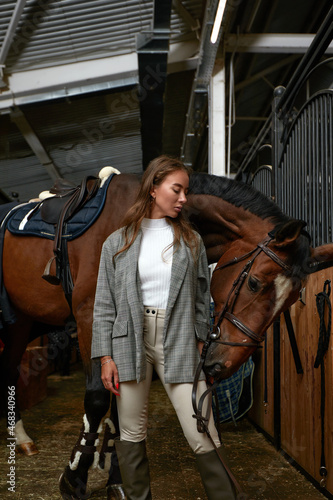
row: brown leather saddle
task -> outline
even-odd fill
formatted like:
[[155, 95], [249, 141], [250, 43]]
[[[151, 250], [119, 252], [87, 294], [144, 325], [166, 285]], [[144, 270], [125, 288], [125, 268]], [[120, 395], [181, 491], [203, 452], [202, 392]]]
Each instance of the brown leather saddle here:
[[[51, 284], [58, 285], [61, 283], [61, 268], [63, 264], [63, 239], [62, 239], [64, 224], [92, 198], [94, 197], [100, 185], [101, 180], [97, 177], [93, 176], [87, 176], [82, 181], [80, 185], [76, 186], [69, 181], [62, 179], [58, 179], [50, 190], [54, 196], [45, 199], [39, 205], [41, 216], [44, 221], [55, 226], [55, 233], [53, 249], [54, 255], [48, 262], [46, 266], [42, 277]], [[56, 260], [56, 275], [52, 275], [50, 271], [53, 260]]]

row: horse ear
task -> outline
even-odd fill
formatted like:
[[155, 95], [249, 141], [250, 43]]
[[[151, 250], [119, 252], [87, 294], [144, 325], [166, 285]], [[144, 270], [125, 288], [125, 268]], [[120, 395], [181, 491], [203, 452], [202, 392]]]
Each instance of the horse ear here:
[[278, 227], [274, 235], [274, 239], [272, 242], [273, 245], [278, 248], [282, 248], [288, 246], [296, 240], [300, 234], [302, 229], [306, 226], [306, 222], [301, 220], [293, 219], [286, 223], [282, 226]]

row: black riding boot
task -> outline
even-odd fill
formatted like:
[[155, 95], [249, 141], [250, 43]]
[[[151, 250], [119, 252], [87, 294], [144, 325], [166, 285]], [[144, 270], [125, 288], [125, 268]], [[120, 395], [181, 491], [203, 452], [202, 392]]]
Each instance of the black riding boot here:
[[138, 442], [120, 441], [119, 438], [115, 438], [115, 444], [124, 488], [127, 500], [151, 500], [150, 481], [149, 466], [146, 451], [146, 444], [145, 440]]
[[[236, 500], [236, 495], [233, 486], [225, 469], [215, 449], [209, 452], [195, 455], [197, 464], [206, 493], [209, 500]], [[219, 451], [222, 451], [220, 447]]]

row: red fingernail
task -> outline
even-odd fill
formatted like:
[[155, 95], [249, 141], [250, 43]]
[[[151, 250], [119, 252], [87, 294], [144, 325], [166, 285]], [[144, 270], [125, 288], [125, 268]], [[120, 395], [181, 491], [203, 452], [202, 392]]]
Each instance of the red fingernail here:
[[119, 383], [116, 384], [116, 389], [120, 388], [119, 387]]

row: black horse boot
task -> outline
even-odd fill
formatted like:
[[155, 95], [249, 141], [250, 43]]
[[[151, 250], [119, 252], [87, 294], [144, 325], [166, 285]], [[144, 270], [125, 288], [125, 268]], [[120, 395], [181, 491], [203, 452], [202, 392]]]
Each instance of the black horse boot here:
[[[209, 452], [195, 455], [198, 469], [207, 495], [208, 500], [236, 500], [236, 496], [234, 488], [226, 471], [215, 449]], [[218, 449], [223, 455], [222, 447]]]
[[121, 475], [117, 456], [114, 441], [118, 437], [115, 426], [109, 418], [105, 418], [105, 428], [103, 441], [99, 456], [99, 468], [102, 470], [109, 470], [109, 478], [106, 486], [107, 490], [107, 500], [127, 500], [123, 488]]
[[152, 499], [150, 487], [150, 481], [149, 466], [146, 451], [146, 444], [145, 440], [138, 442], [120, 441], [119, 438], [115, 438], [115, 443], [123, 484], [127, 500], [150, 500]]

